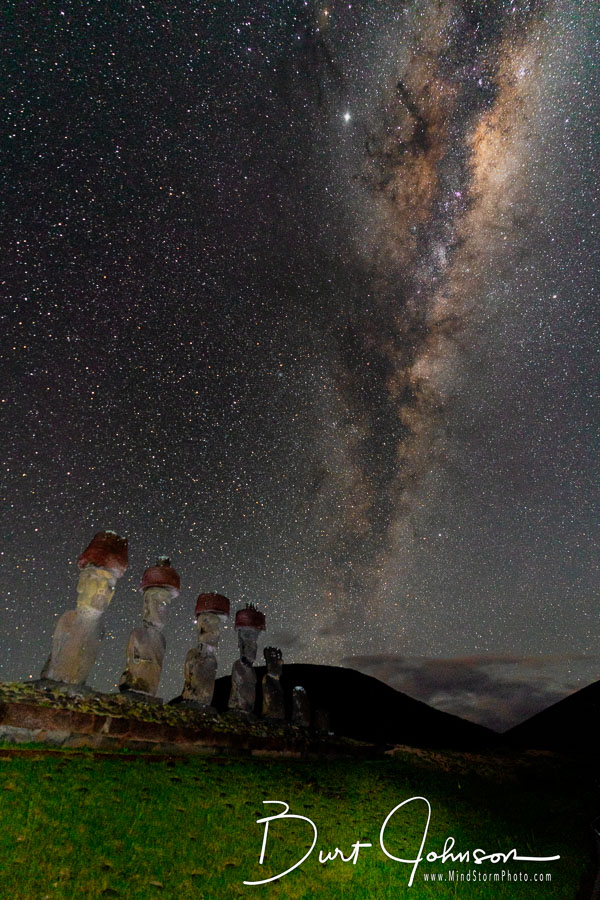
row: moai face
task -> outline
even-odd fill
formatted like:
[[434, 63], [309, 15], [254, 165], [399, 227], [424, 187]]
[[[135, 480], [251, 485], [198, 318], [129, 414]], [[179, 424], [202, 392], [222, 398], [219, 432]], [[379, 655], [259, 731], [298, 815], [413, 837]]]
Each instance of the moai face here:
[[225, 617], [212, 612], [205, 612], [199, 614], [197, 618], [198, 638], [198, 644], [210, 646], [215, 652], [219, 641], [221, 624]]
[[153, 586], [148, 588], [144, 591], [143, 612], [143, 621], [147, 624], [160, 628], [164, 628], [166, 621], [168, 608], [173, 595], [171, 587]]
[[256, 659], [257, 651], [258, 629], [249, 627], [241, 627], [237, 629], [238, 637], [238, 642], [241, 661], [248, 666], [252, 666]]
[[107, 608], [113, 596], [117, 578], [108, 570], [89, 565], [81, 570], [77, 587], [77, 608], [87, 610], [94, 610], [101, 612]]

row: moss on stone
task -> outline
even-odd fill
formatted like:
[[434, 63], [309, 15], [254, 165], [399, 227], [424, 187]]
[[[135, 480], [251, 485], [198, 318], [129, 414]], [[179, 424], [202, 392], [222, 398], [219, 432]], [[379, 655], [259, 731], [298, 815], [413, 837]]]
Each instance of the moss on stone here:
[[[163, 706], [127, 699], [119, 694], [94, 693], [81, 697], [70, 695], [61, 691], [26, 683], [0, 683], [0, 702], [20, 703], [95, 715], [193, 729], [216, 734], [246, 736], [250, 738], [270, 738], [301, 743], [309, 738], [307, 730], [289, 723], [251, 719], [229, 712], [217, 714], [176, 706]], [[321, 740], [329, 745], [346, 746], [367, 746], [353, 739], [337, 736], [322, 736]]]

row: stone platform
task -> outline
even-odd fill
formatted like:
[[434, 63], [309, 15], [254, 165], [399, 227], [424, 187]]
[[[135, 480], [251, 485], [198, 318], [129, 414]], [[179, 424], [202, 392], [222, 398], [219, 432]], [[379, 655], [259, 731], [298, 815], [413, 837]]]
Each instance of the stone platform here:
[[56, 747], [86, 747], [105, 750], [131, 749], [136, 751], [181, 754], [263, 756], [299, 758], [374, 758], [382, 755], [383, 748], [342, 737], [320, 733], [286, 723], [256, 718], [230, 712], [219, 714], [209, 710], [183, 709], [177, 706], [156, 706], [114, 694], [92, 693], [84, 697], [77, 697], [25, 683], [0, 684], [0, 742], [18, 743], [37, 742]]

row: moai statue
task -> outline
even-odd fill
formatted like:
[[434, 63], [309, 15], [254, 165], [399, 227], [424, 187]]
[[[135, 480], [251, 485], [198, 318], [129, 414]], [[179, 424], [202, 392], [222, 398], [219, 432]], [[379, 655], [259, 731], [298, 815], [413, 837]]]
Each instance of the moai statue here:
[[77, 564], [81, 571], [77, 587], [77, 608], [66, 612], [61, 616], [54, 631], [51, 654], [42, 671], [41, 678], [63, 683], [83, 686], [94, 664], [103, 634], [102, 617], [112, 598], [118, 578], [122, 577], [128, 566], [128, 540], [120, 537], [113, 531], [104, 531], [97, 534], [78, 559]]
[[249, 714], [253, 712], [255, 703], [256, 691], [256, 675], [252, 665], [256, 661], [258, 633], [265, 630], [265, 616], [252, 605], [247, 603], [246, 608], [236, 612], [235, 627], [238, 633], [238, 641], [240, 657], [233, 665], [231, 679], [231, 691], [229, 699], [229, 709]]
[[282, 651], [274, 647], [266, 647], [263, 652], [266, 663], [266, 671], [262, 681], [263, 692], [262, 711], [263, 717], [272, 719], [285, 720], [284, 696], [281, 681], [281, 674], [283, 666]]
[[221, 625], [230, 614], [230, 601], [224, 596], [217, 593], [199, 594], [196, 605], [196, 614], [198, 634], [198, 646], [189, 650], [186, 657], [184, 670], [185, 678], [182, 700], [189, 705], [208, 707], [212, 704], [217, 668], [217, 654]]
[[310, 727], [310, 706], [305, 688], [298, 685], [293, 688], [292, 703], [292, 724], [306, 728]]
[[330, 723], [330, 718], [329, 711], [323, 708], [319, 708], [315, 710], [313, 726], [315, 731], [321, 733], [326, 734], [324, 733], [332, 734]]
[[143, 602], [142, 625], [133, 629], [129, 638], [126, 651], [126, 667], [119, 681], [119, 691], [128, 693], [130, 692], [142, 699], [156, 696], [161, 674], [166, 642], [163, 632], [166, 624], [169, 603], [179, 595], [180, 578], [167, 557], [159, 557], [156, 565], [145, 570], [139, 587], [143, 594]]

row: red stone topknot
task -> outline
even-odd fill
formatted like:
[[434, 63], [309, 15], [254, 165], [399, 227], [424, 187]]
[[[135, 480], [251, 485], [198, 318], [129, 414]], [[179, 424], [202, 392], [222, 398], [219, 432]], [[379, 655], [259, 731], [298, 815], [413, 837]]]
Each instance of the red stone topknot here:
[[178, 597], [180, 590], [180, 577], [176, 570], [171, 566], [170, 559], [164, 555], [158, 558], [156, 565], [146, 569], [143, 574], [140, 585], [140, 590], [144, 590], [150, 587], [166, 587], [171, 588], [173, 597]]
[[243, 627], [250, 627], [262, 630], [266, 630], [265, 614], [261, 612], [252, 604], [247, 604], [245, 608], [240, 610], [236, 613], [235, 624], [236, 629]]
[[209, 612], [225, 616], [229, 616], [230, 612], [230, 602], [228, 598], [223, 595], [213, 592], [199, 594], [197, 599], [195, 613], [197, 618], [201, 613]]
[[126, 538], [122, 538], [113, 531], [108, 530], [97, 533], [88, 546], [79, 557], [77, 561], [78, 567], [82, 569], [89, 565], [109, 570], [115, 577], [120, 578], [128, 568], [128, 542]]

